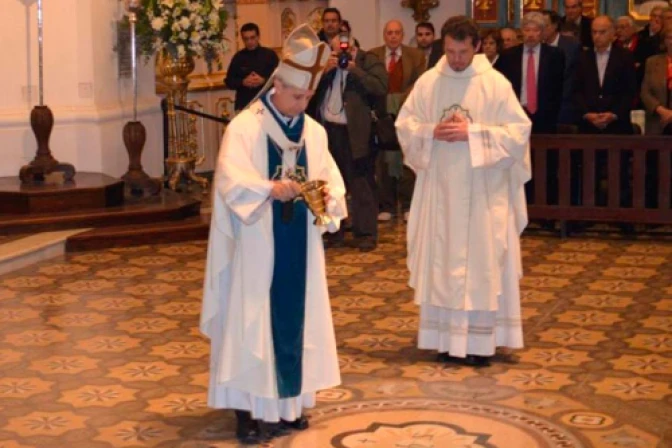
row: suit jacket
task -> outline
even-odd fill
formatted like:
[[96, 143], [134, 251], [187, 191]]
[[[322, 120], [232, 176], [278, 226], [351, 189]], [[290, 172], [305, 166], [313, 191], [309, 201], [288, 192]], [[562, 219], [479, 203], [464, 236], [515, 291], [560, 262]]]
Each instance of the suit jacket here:
[[661, 33], [658, 33], [652, 36], [649, 34], [648, 25], [647, 27], [638, 33], [639, 38], [638, 43], [633, 55], [636, 63], [638, 66], [638, 82], [642, 83], [645, 72], [646, 60], [652, 56], [665, 52], [663, 51], [661, 45]]
[[[550, 46], [546, 44], [541, 44], [539, 59], [539, 65], [537, 83], [537, 111], [533, 114], [528, 114], [532, 121], [532, 133], [555, 133], [557, 128], [559, 112], [562, 104], [565, 67], [564, 55], [562, 50]], [[513, 89], [519, 100], [521, 99], [523, 75], [522, 71], [523, 57], [527, 57], [524, 51], [524, 45], [519, 45], [501, 53], [494, 66], [499, 71], [511, 82]]]
[[[580, 23], [579, 32], [580, 32], [579, 39], [583, 48], [592, 48], [594, 44], [593, 45], [592, 32], [592, 18], [582, 15]], [[566, 20], [566, 17], [562, 17], [563, 24]]]
[[668, 108], [672, 107], [670, 97], [670, 93], [667, 88], [667, 56], [665, 54], [652, 56], [646, 61], [646, 65], [643, 84], [641, 90], [641, 99], [646, 109], [646, 135], [661, 135], [663, 131], [660, 121], [660, 116], [654, 111], [659, 105]]
[[595, 50], [593, 48], [583, 51], [580, 56], [577, 68], [577, 74], [573, 92], [573, 101], [585, 127], [586, 122], [582, 117], [588, 113], [612, 112], [617, 116], [617, 120], [609, 125], [607, 133], [632, 133], [632, 127], [630, 117], [630, 112], [637, 93], [637, 86], [634, 59], [629, 51], [614, 45], [612, 45], [609, 59], [607, 65], [602, 86], [600, 86]]
[[[424, 52], [416, 48], [403, 45], [401, 45], [401, 59], [403, 74], [402, 88], [403, 100], [408, 96], [418, 78], [425, 72], [425, 57]], [[385, 65], [386, 57], [386, 46], [378, 46], [369, 51], [373, 54]]]
[[[386, 68], [374, 54], [358, 49], [355, 59], [355, 68], [349, 71], [343, 91], [343, 101], [353, 161], [368, 156], [371, 150], [372, 117], [371, 116], [372, 106], [377, 103], [379, 98], [387, 95], [387, 85], [388, 77]], [[336, 68], [323, 76], [307, 109], [309, 115], [321, 123], [325, 123], [322, 114], [322, 106], [333, 83], [336, 72]]]
[[433, 68], [444, 54], [443, 41], [440, 39], [436, 39], [432, 44], [431, 51], [427, 65], [427, 69]]
[[579, 120], [573, 107], [572, 98], [572, 91], [576, 77], [576, 69], [577, 61], [582, 49], [578, 40], [568, 36], [560, 35], [557, 48], [561, 49], [565, 57], [565, 70], [563, 88], [563, 99], [559, 117], [559, 122], [565, 124], [573, 124]]

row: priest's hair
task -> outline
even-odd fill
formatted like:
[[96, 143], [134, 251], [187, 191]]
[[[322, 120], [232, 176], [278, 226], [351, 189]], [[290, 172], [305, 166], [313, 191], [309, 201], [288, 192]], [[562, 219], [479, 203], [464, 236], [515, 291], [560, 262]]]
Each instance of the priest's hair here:
[[473, 20], [465, 16], [454, 16], [445, 21], [441, 29], [441, 38], [444, 42], [447, 35], [453, 39], [460, 42], [464, 41], [468, 38], [471, 38], [472, 44], [475, 47], [480, 41], [480, 37], [479, 28]]

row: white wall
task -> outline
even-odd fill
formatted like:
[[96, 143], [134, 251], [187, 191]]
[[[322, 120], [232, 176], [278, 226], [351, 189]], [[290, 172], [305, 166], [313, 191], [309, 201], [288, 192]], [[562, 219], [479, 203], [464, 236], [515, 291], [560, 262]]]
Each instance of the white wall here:
[[[119, 0], [61, 0], [57, 2], [44, 2], [44, 103], [50, 107], [55, 117], [55, 124], [50, 141], [51, 150], [57, 160], [73, 164], [78, 171], [90, 171], [119, 176], [126, 171], [128, 160], [122, 138], [123, 125], [132, 119], [132, 84], [130, 79], [117, 79], [117, 56], [113, 49], [116, 36], [116, 21], [121, 15]], [[0, 83], [3, 87], [0, 96], [0, 134], [3, 162], [0, 166], [0, 176], [17, 176], [20, 168], [34, 157], [36, 145], [29, 123], [30, 110], [38, 101], [37, 2], [20, 0], [4, 0], [2, 8], [3, 26], [0, 31], [4, 60], [13, 62], [0, 70]], [[162, 125], [158, 98], [155, 94], [154, 74], [151, 62], [149, 66], [139, 65], [139, 118], [147, 129], [148, 136], [143, 157], [143, 164], [150, 175], [159, 175], [163, 172]]]
[[[412, 18], [413, 12], [410, 8], [402, 8], [400, 0], [330, 0], [328, 4], [341, 10], [343, 18], [349, 21], [353, 29], [353, 34], [360, 42], [363, 48], [368, 49], [383, 44], [382, 33], [384, 25], [388, 20], [395, 19], [400, 20], [404, 26], [405, 32], [405, 43], [409, 43], [413, 37], [416, 21]], [[429, 10], [430, 20], [435, 26], [437, 33], [447, 18], [454, 15], [466, 14], [466, 3], [461, 0], [443, 0], [437, 8]]]

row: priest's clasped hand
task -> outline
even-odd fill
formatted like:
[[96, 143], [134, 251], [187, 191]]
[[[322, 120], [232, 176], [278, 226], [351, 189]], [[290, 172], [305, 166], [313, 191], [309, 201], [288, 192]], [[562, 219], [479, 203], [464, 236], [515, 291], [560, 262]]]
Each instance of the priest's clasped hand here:
[[433, 136], [435, 140], [449, 142], [468, 141], [468, 120], [459, 114], [456, 114], [451, 117], [437, 124], [434, 129]]
[[292, 180], [286, 179], [279, 181], [273, 181], [273, 185], [270, 194], [271, 198], [285, 202], [292, 200], [301, 193], [301, 188], [300, 184]]

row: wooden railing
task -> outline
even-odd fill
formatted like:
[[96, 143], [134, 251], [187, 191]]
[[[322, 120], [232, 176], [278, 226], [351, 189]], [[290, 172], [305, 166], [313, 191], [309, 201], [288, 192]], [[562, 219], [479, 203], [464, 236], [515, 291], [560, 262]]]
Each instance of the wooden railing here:
[[654, 224], [672, 224], [671, 190], [672, 186], [672, 137], [569, 135], [540, 135], [532, 137], [533, 182], [527, 187], [529, 215], [531, 219], [543, 219], [565, 221], [593, 221]]

